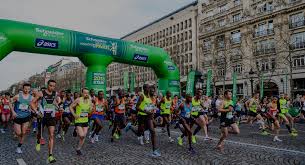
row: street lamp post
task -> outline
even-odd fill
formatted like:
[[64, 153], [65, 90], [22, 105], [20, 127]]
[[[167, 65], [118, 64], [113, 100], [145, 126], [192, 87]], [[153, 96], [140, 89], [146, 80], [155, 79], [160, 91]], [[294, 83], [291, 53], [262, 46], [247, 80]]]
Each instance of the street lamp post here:
[[247, 95], [248, 97], [248, 85], [246, 80], [244, 83], [246, 89]]
[[251, 96], [253, 96], [253, 81], [254, 83], [253, 77], [254, 73], [252, 69], [253, 68], [251, 68], [249, 73], [251, 86]]

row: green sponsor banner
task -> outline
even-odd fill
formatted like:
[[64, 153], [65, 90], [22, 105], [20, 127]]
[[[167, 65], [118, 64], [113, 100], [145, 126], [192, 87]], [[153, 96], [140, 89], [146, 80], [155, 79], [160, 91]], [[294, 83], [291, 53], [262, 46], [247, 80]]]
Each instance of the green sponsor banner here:
[[189, 95], [194, 96], [194, 87], [195, 83], [194, 85], [195, 81], [195, 71], [190, 71], [188, 74], [187, 80], [186, 93], [187, 94], [191, 94]]
[[263, 74], [261, 74], [260, 83], [260, 98], [261, 100], [264, 96], [264, 78]]
[[237, 101], [237, 75], [235, 71], [233, 74], [233, 96], [232, 101], [233, 99], [233, 104], [235, 105]]
[[95, 85], [104, 85], [105, 79], [105, 73], [97, 72], [93, 72], [92, 75], [92, 84]]
[[75, 46], [71, 49], [74, 49], [75, 52], [79, 52], [86, 53], [86, 52], [102, 54], [114, 56], [121, 56], [124, 54], [123, 47], [124, 49], [123, 43], [118, 40], [109, 38], [96, 36], [82, 33], [75, 33]]
[[130, 79], [130, 91], [131, 93], [135, 92], [135, 77], [136, 77], [134, 72], [131, 72]]
[[212, 70], [209, 69], [207, 75], [206, 91], [206, 94], [207, 96], [211, 96], [211, 88], [212, 74]]
[[124, 72], [123, 75], [123, 76], [124, 90], [127, 91], [128, 91], [128, 86], [129, 76], [128, 78], [129, 74], [128, 72]]

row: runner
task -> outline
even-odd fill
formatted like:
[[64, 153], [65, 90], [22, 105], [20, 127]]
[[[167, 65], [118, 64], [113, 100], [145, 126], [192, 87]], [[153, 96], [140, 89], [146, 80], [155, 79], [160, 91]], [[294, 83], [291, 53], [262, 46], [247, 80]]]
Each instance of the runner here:
[[[233, 108], [232, 93], [229, 91], [225, 91], [224, 94], [224, 102], [223, 102], [219, 111], [221, 114], [220, 120], [221, 136], [219, 141], [217, 145], [217, 149], [221, 151], [223, 151], [224, 147], [224, 141], [227, 137], [229, 132], [230, 133], [239, 134], [240, 132], [239, 128], [233, 119]], [[228, 132], [228, 127], [232, 127], [232, 131]]]
[[143, 84], [143, 89], [144, 93], [140, 95], [139, 99], [137, 103], [136, 108], [138, 111], [138, 129], [137, 131], [133, 130], [133, 129], [130, 123], [126, 126], [127, 131], [131, 128], [136, 135], [137, 135], [141, 145], [144, 145], [143, 138], [144, 134], [144, 130], [147, 129], [151, 132], [150, 133], [152, 144], [152, 149], [153, 151], [151, 155], [153, 157], [160, 157], [161, 155], [159, 151], [156, 146], [156, 134], [154, 126], [154, 114], [157, 108], [152, 104], [152, 100], [150, 94], [150, 90], [151, 90], [148, 84]]
[[[62, 113], [64, 109], [63, 108], [63, 102], [60, 102], [62, 103], [58, 103], [60, 104], [58, 105], [61, 110], [62, 111], [57, 111], [55, 112], [56, 120], [56, 125], [58, 125], [57, 130], [57, 134], [56, 138], [60, 139], [61, 137], [61, 131], [63, 123]], [[59, 96], [62, 101], [65, 98], [66, 94], [67, 93], [63, 90], [64, 91], [60, 91]]]
[[197, 127], [194, 131], [193, 134], [192, 138], [192, 142], [195, 143], [197, 142], [195, 134], [196, 135], [202, 128], [204, 129], [205, 139], [203, 140], [209, 140], [209, 138], [207, 132], [207, 121], [205, 119], [203, 111], [204, 107], [203, 103], [201, 101], [202, 91], [197, 89], [195, 97], [192, 100], [192, 112], [191, 114], [193, 118], [195, 118], [196, 123]]
[[70, 109], [70, 110], [73, 115], [75, 119], [75, 126], [80, 140], [78, 146], [76, 150], [77, 155], [82, 155], [81, 149], [84, 143], [88, 130], [88, 123], [89, 121], [88, 116], [90, 112], [91, 114], [92, 108], [92, 103], [89, 96], [89, 91], [87, 88], [83, 88], [85, 89], [82, 89], [82, 97], [81, 97], [77, 99], [71, 104]]
[[12, 108], [10, 98], [10, 94], [7, 92], [6, 91], [4, 98], [2, 100], [2, 120], [3, 128], [1, 129], [1, 133], [5, 133], [6, 130], [7, 132], [8, 124], [9, 120], [10, 120]]
[[271, 102], [268, 104], [268, 108], [267, 117], [271, 124], [271, 130], [274, 131], [275, 135], [273, 141], [276, 142], [282, 142], [282, 140], [278, 138], [280, 129], [280, 125], [278, 119], [277, 120], [278, 116], [278, 112], [277, 101], [278, 101], [276, 97], [273, 97]]
[[248, 123], [250, 123], [252, 124], [254, 120], [258, 120], [257, 121], [260, 125], [262, 129], [262, 133], [260, 134], [264, 135], [268, 135], [269, 134], [266, 130], [266, 128], [264, 120], [261, 114], [259, 113], [261, 113], [261, 109], [262, 109], [260, 105], [259, 97], [259, 93], [257, 92], [256, 92], [253, 97], [253, 98], [250, 99], [249, 104], [249, 112]]
[[63, 99], [62, 110], [60, 111], [63, 111], [62, 118], [62, 126], [61, 126], [63, 130], [62, 131], [61, 137], [64, 142], [65, 140], [65, 136], [68, 130], [70, 125], [73, 120], [73, 116], [70, 110], [70, 105], [71, 105], [73, 101], [72, 98], [72, 94], [70, 90], [67, 90], [65, 94], [65, 97]]
[[114, 123], [111, 135], [111, 142], [113, 142], [115, 137], [115, 139], [119, 139], [121, 135], [121, 129], [126, 127], [125, 126], [126, 118], [125, 120], [126, 106], [127, 102], [125, 97], [123, 91], [119, 90], [118, 94], [118, 98], [115, 100], [114, 105]]
[[99, 133], [102, 128], [103, 128], [102, 123], [105, 119], [105, 114], [108, 110], [108, 103], [106, 99], [104, 99], [104, 95], [103, 91], [99, 91], [98, 94], [98, 96], [96, 97], [94, 102], [93, 111], [91, 119], [94, 120], [96, 126], [94, 132], [91, 134], [90, 139], [91, 143], [98, 142], [99, 140]]
[[[23, 90], [17, 95], [13, 97], [14, 111], [12, 111], [12, 116], [14, 120], [14, 131], [15, 133], [18, 137], [19, 141], [18, 146], [16, 150], [16, 153], [21, 154], [22, 152], [21, 147], [24, 141], [27, 131], [31, 117], [31, 113], [30, 104], [32, 100], [32, 96], [30, 94], [30, 88], [31, 88], [30, 84], [26, 83], [23, 86]], [[9, 106], [9, 109], [12, 109], [12, 105], [9, 103], [5, 103], [4, 101], [4, 105], [7, 106]]]
[[166, 124], [166, 126], [167, 132], [169, 140], [169, 142], [173, 142], [175, 141], [171, 138], [170, 133], [170, 128], [171, 112], [173, 108], [173, 102], [171, 98], [171, 93], [172, 92], [168, 91], [166, 92], [166, 96], [162, 98], [162, 100], [160, 102], [159, 107], [160, 105], [161, 115], [163, 120], [162, 121], [162, 125], [160, 125], [164, 128]]
[[59, 103], [61, 102], [60, 97], [58, 97], [55, 91], [55, 89], [56, 81], [52, 80], [49, 80], [47, 84], [48, 85], [46, 90], [44, 90], [38, 94], [38, 96], [34, 98], [31, 104], [32, 107], [35, 107], [35, 103], [39, 100], [41, 99], [40, 104], [41, 115], [43, 116], [39, 125], [38, 123], [38, 130], [37, 139], [36, 150], [40, 152], [40, 142], [42, 131], [44, 127], [47, 127], [49, 135], [48, 148], [48, 157], [47, 161], [48, 163], [52, 163], [56, 162], [56, 160], [53, 155], [54, 141], [54, 135], [56, 123], [55, 114], [56, 111], [59, 107]]
[[289, 132], [292, 137], [296, 137], [298, 135], [296, 130], [293, 128], [294, 124], [293, 117], [287, 112], [289, 112], [288, 107], [289, 107], [287, 99], [287, 95], [286, 98], [284, 94], [282, 94], [281, 93], [280, 98], [278, 102], [280, 109], [279, 117], [283, 119], [287, 129], [288, 129]]
[[[189, 149], [187, 150], [193, 154], [195, 153], [194, 149], [192, 147], [192, 136], [191, 127], [189, 127], [193, 124], [194, 120], [191, 116], [192, 106], [192, 99], [191, 95], [187, 95], [186, 98], [185, 102], [180, 104], [178, 112], [180, 116], [179, 123], [183, 125], [184, 130], [181, 130], [183, 134], [183, 135], [188, 137]], [[183, 145], [183, 141], [181, 137], [178, 137], [178, 143], [181, 147]]]

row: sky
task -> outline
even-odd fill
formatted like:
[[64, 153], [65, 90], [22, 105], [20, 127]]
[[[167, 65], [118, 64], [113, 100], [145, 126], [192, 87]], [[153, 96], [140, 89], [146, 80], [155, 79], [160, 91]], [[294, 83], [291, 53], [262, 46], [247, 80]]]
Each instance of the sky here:
[[[61, 28], [79, 31], [96, 35], [115, 38], [120, 38], [129, 33], [161, 17], [186, 5], [194, 1], [195, 0], [1, 0], [0, 11], [0, 19], [8, 19]], [[36, 73], [40, 73], [50, 65], [56, 62], [63, 57], [28, 53], [22, 52], [12, 52], [0, 62], [0, 90], [4, 90], [14, 83], [27, 78]], [[72, 58], [73, 62], [78, 59]]]

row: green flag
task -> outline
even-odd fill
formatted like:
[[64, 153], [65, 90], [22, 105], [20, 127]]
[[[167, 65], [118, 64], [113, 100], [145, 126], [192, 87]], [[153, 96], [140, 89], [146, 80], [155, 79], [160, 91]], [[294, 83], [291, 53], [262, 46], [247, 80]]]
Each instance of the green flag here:
[[260, 98], [261, 100], [264, 96], [264, 78], [263, 74], [261, 74], [260, 83]]
[[130, 80], [131, 78], [130, 83], [130, 92], [133, 93], [135, 88], [135, 74], [133, 71], [130, 76]]
[[124, 90], [127, 91], [128, 91], [128, 85], [129, 77], [128, 79], [129, 73], [128, 72], [124, 72], [123, 76], [124, 86]]
[[211, 96], [211, 83], [212, 75], [212, 71], [213, 70], [209, 69], [207, 75], [206, 91], [206, 95], [209, 96]]
[[188, 74], [187, 80], [186, 93], [187, 94], [191, 94], [189, 95], [194, 96], [194, 87], [195, 83], [194, 85], [195, 81], [195, 71], [190, 71]]
[[237, 75], [234, 71], [233, 76], [233, 96], [232, 101], [233, 99], [233, 104], [235, 105], [237, 101]]

